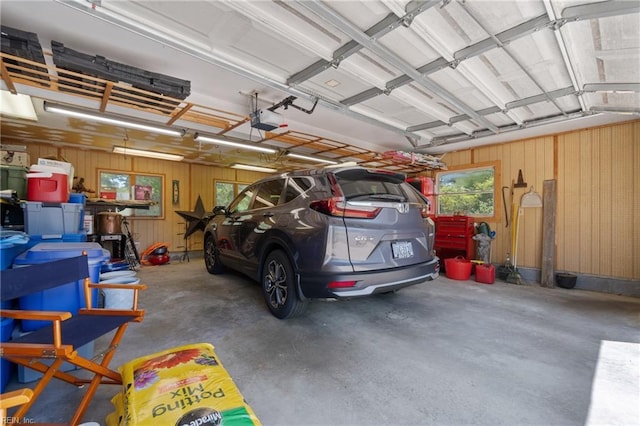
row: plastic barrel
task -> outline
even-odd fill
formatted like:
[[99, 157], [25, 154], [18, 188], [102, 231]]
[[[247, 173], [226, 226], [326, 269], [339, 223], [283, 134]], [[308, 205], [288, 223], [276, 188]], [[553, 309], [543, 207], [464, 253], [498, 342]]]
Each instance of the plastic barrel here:
[[100, 281], [110, 280], [119, 278], [132, 277], [136, 276], [136, 271], [128, 270], [119, 270], [121, 271], [101, 272], [100, 275]]
[[[104, 307], [107, 309], [131, 309], [133, 305], [133, 299], [134, 293], [132, 290], [118, 289], [102, 289], [105, 299]], [[100, 281], [101, 284], [138, 284], [140, 281], [137, 276], [124, 276]]]
[[[4, 392], [7, 385], [10, 379], [12, 372], [14, 369], [14, 364], [10, 362], [4, 358], [0, 358], [0, 393]], [[14, 326], [14, 319], [10, 318], [0, 318], [0, 339], [2, 342], [6, 342], [10, 340]]]

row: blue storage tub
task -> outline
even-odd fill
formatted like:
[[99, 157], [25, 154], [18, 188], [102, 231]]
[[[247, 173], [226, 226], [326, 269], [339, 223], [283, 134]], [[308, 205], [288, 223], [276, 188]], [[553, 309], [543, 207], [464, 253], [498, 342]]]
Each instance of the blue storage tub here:
[[28, 244], [30, 240], [30, 236], [24, 232], [5, 230], [4, 229], [0, 231], [0, 270], [5, 270], [11, 267], [15, 258], [29, 248]]
[[[27, 250], [29, 247], [30, 238], [28, 234], [19, 231], [3, 230], [0, 231], [0, 270], [5, 270], [11, 267], [16, 257]], [[1, 301], [0, 306], [3, 309], [8, 309], [12, 307], [12, 301]]]
[[69, 203], [82, 204], [82, 207], [80, 215], [79, 227], [79, 231], [82, 231], [84, 227], [84, 219], [86, 200], [86, 195], [81, 193], [71, 193], [69, 196]]
[[84, 227], [80, 217], [85, 207], [77, 203], [51, 203], [35, 201], [24, 201], [20, 203], [23, 210], [24, 216], [24, 230], [29, 234], [70, 234], [78, 232]]
[[[17, 257], [14, 262], [14, 267], [20, 267], [48, 262], [82, 255], [83, 252], [87, 252], [90, 280], [95, 283], [99, 282], [101, 265], [110, 259], [110, 253], [97, 243], [53, 242], [55, 243], [39, 243]], [[20, 309], [37, 310], [67, 311], [76, 314], [80, 308], [86, 307], [84, 296], [84, 284], [82, 280], [19, 298]], [[44, 321], [21, 320], [21, 331], [32, 331], [50, 324], [50, 322]], [[98, 297], [98, 290], [93, 288], [92, 297], [92, 304], [97, 307]]]
[[[0, 361], [0, 393], [4, 393], [5, 388], [9, 381], [12, 373], [14, 369], [14, 364], [3, 358]], [[3, 318], [0, 322], [0, 341], [4, 342], [9, 341], [12, 335], [13, 330], [14, 326], [14, 319], [10, 318]]]

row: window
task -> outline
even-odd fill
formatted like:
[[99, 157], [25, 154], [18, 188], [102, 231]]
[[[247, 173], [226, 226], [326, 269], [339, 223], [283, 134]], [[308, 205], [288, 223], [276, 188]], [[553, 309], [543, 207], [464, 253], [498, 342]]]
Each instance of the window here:
[[214, 186], [215, 190], [214, 199], [215, 200], [214, 205], [217, 206], [228, 206], [233, 199], [235, 195], [234, 189], [236, 184], [228, 182], [222, 182], [216, 181]]
[[265, 182], [260, 185], [254, 202], [253, 209], [273, 207], [278, 205], [284, 186], [285, 179], [277, 179]]
[[478, 217], [495, 217], [497, 212], [496, 205], [496, 183], [497, 179], [496, 172], [497, 168], [496, 164], [437, 173], [437, 211], [439, 215], [450, 215], [459, 214]]
[[245, 189], [233, 202], [229, 207], [229, 212], [235, 213], [239, 213], [244, 212], [250, 209], [252, 199], [255, 192], [256, 186], [252, 186]]
[[215, 206], [228, 206], [237, 194], [249, 185], [245, 184], [242, 184], [230, 182], [219, 181], [215, 181], [214, 186], [215, 190], [214, 197], [215, 202], [214, 203]]
[[159, 175], [151, 175], [110, 171], [99, 171], [99, 176], [100, 184], [99, 195], [101, 199], [111, 200], [132, 206], [141, 206], [145, 208], [132, 208], [130, 216], [138, 217], [148, 217], [159, 218], [163, 217], [162, 203], [164, 186], [163, 177]]
[[312, 187], [312, 181], [306, 178], [297, 177], [289, 179], [285, 194], [285, 203], [291, 201], [301, 195]]

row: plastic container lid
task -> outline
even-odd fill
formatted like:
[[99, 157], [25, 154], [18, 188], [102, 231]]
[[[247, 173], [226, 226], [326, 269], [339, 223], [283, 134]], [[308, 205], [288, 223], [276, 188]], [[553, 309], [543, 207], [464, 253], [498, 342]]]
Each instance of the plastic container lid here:
[[79, 193], [70, 193], [69, 196], [69, 201], [70, 203], [74, 203], [85, 204], [87, 196], [85, 194]]
[[71, 242], [57, 242], [53, 243], [39, 243], [15, 259], [15, 264], [27, 264], [42, 263], [54, 260], [64, 259], [81, 255], [86, 251], [89, 263], [99, 261], [101, 262], [110, 258], [110, 252], [102, 248], [101, 244], [95, 243]]
[[27, 244], [30, 239], [29, 235], [23, 232], [19, 231], [8, 231], [2, 230], [0, 237], [0, 249], [6, 249], [14, 247], [16, 245], [20, 245]]

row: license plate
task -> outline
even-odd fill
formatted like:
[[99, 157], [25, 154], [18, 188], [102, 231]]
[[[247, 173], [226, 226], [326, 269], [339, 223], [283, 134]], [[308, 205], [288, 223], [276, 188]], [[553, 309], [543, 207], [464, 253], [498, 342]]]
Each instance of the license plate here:
[[403, 259], [413, 257], [413, 250], [412, 245], [410, 241], [401, 241], [399, 242], [394, 242], [391, 244], [393, 256], [393, 258], [398, 259]]

